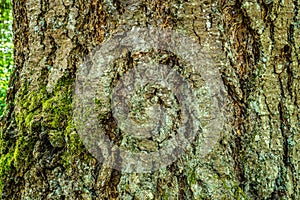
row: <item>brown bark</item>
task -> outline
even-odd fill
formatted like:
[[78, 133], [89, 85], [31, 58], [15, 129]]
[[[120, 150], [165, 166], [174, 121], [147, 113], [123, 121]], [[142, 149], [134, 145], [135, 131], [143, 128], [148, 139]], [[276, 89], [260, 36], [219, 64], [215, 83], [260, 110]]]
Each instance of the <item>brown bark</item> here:
[[[13, 0], [14, 23], [15, 69], [11, 79], [7, 100], [8, 106], [2, 122], [0, 171], [2, 191], [2, 199], [299, 199], [299, 151], [300, 147], [299, 92], [299, 52], [300, 36], [299, 1], [203, 1], [120, 1], [80, 0], [76, 1], [62, 0]], [[200, 46], [210, 54], [222, 74], [222, 79], [227, 91], [227, 120], [217, 144], [211, 152], [203, 158], [198, 153], [201, 143], [196, 141], [191, 149], [170, 166], [151, 173], [124, 173], [105, 167], [86, 150], [76, 130], [72, 116], [72, 106], [73, 84], [79, 67], [85, 56], [118, 30], [128, 30], [134, 26], [146, 27], [150, 26], [184, 32], [188, 36], [197, 40]], [[132, 57], [116, 60], [116, 65], [121, 65]], [[114, 130], [112, 123], [106, 122], [109, 129]]]

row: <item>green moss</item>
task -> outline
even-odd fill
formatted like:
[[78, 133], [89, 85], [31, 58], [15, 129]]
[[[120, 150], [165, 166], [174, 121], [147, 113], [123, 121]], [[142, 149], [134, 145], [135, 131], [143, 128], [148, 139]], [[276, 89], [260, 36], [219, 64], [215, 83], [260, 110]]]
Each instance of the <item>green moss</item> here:
[[0, 161], [0, 199], [1, 197], [3, 186], [3, 178], [8, 174], [9, 174], [11, 168], [11, 164], [13, 159], [13, 155], [12, 153], [8, 153], [6, 154], [1, 156]]
[[62, 131], [51, 130], [49, 133], [49, 138], [50, 142], [53, 147], [63, 147], [65, 145], [64, 136]]
[[1, 149], [0, 164], [0, 185], [2, 189], [2, 180], [7, 181], [11, 169], [16, 170], [19, 175], [23, 174], [33, 161], [33, 151], [40, 134], [48, 134], [50, 142], [53, 147], [65, 147], [66, 149], [61, 158], [61, 163], [68, 169], [72, 170], [72, 167], [76, 161], [76, 159], [85, 160], [89, 160], [93, 158], [84, 151], [84, 146], [79, 136], [76, 132], [74, 123], [72, 117], [72, 92], [73, 80], [67, 77], [63, 77], [54, 88], [53, 93], [47, 93], [46, 86], [42, 85], [34, 90], [29, 88], [28, 83], [24, 82], [21, 86], [17, 96], [15, 108], [15, 117], [17, 124], [18, 130], [15, 134], [11, 144], [5, 144], [4, 140], [0, 140]]
[[15, 148], [14, 149], [14, 155], [13, 153], [14, 159], [14, 163], [13, 163], [17, 170], [23, 167], [31, 164], [32, 160], [32, 153], [36, 140], [32, 137], [28, 136], [24, 136], [22, 135], [17, 139]]
[[16, 145], [15, 149], [14, 147], [13, 159], [16, 161], [17, 161], [20, 153], [19, 148], [23, 141], [21, 140], [23, 139], [21, 136], [21, 138], [17, 140]]
[[[29, 149], [33, 148], [33, 145], [32, 140], [27, 139], [22, 136], [16, 140], [16, 144], [15, 147], [10, 149], [8, 153], [4, 154], [3, 154], [5, 147], [6, 146], [1, 146], [0, 168], [0, 195], [2, 192], [3, 185], [3, 181], [9, 178], [7, 177], [11, 171], [11, 167], [13, 166], [17, 169], [23, 166], [25, 166], [25, 163], [30, 164], [29, 160], [30, 158], [27, 153], [27, 149]], [[1, 137], [1, 144], [3, 144], [4, 143]]]
[[197, 183], [197, 174], [196, 176], [195, 171], [190, 171], [188, 174], [187, 178], [189, 185], [193, 185]]
[[68, 125], [68, 121], [72, 115], [72, 89], [70, 85], [68, 80], [67, 85], [63, 85], [64, 81], [62, 81], [54, 90], [54, 95], [49, 99], [48, 99], [42, 103], [42, 112], [47, 114], [44, 116], [45, 126], [46, 126], [50, 128], [55, 129], [63, 130]]
[[246, 195], [242, 189], [243, 188], [240, 188], [237, 184], [235, 187], [235, 196], [234, 194], [235, 198], [235, 199], [240, 200], [247, 200], [247, 196]]
[[34, 116], [35, 116], [35, 113], [28, 113], [27, 115], [27, 111], [24, 116], [25, 118], [25, 127], [26, 127], [30, 128], [32, 124]]
[[63, 153], [61, 163], [66, 169], [70, 168], [74, 159], [84, 152], [84, 146], [82, 141], [80, 137], [75, 131], [75, 126], [73, 120], [71, 120], [68, 125], [65, 132], [65, 136], [67, 150]]
[[[51, 138], [58, 146], [62, 146], [61, 138], [64, 138], [63, 134], [60, 130], [64, 130], [68, 123], [68, 121], [71, 115], [71, 92], [69, 84], [63, 86], [63, 83], [60, 83], [52, 94], [48, 94], [45, 86], [41, 85], [41, 87], [34, 90], [29, 90], [28, 84], [25, 81], [21, 86], [16, 99], [18, 103], [16, 106], [15, 118], [17, 123], [18, 129], [16, 133], [14, 142], [9, 147], [1, 140], [0, 174], [1, 180], [4, 178], [4, 174], [9, 173], [10, 166], [13, 165], [18, 172], [22, 167], [22, 169], [30, 164], [33, 158], [32, 153], [39, 134], [46, 130], [52, 133]], [[10, 152], [5, 154], [8, 148], [11, 149]]]
[[13, 157], [13, 152], [12, 154], [10, 150], [8, 153], [5, 153], [5, 151], [6, 143], [3, 136], [2, 128], [0, 126], [0, 156], [1, 154], [0, 161], [0, 199], [2, 199], [2, 198], [3, 182], [6, 175], [9, 174], [11, 167], [11, 165]]
[[22, 135], [17, 139], [15, 147], [14, 146], [13, 159], [14, 160], [13, 164], [16, 168], [20, 168], [21, 167], [26, 165], [24, 164], [28, 164], [32, 163], [30, 162], [32, 158], [32, 154], [31, 152], [34, 147], [35, 143], [35, 140], [31, 137]]

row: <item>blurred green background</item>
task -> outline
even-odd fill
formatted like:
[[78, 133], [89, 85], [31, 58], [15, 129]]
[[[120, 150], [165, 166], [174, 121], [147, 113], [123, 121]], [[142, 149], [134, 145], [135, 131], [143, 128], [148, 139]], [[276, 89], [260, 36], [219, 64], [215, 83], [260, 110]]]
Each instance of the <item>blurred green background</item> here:
[[6, 92], [8, 88], [9, 77], [12, 71], [13, 65], [13, 48], [12, 21], [13, 21], [12, 14], [12, 9], [11, 0], [0, 0], [0, 27], [1, 33], [0, 31], [1, 36], [0, 43], [0, 116], [2, 116], [5, 106]]

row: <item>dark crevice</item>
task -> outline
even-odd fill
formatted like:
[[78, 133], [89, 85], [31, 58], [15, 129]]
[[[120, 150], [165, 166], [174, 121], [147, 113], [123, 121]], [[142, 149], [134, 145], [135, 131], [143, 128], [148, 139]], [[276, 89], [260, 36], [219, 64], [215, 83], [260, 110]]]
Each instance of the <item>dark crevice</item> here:
[[[167, 169], [175, 176], [173, 177], [177, 177], [178, 185], [179, 186], [178, 199], [186, 200], [194, 198], [193, 197], [193, 193], [188, 183], [187, 176], [181, 172], [179, 172], [179, 169], [176, 163], [174, 163], [167, 167]], [[158, 187], [159, 189], [159, 184]]]

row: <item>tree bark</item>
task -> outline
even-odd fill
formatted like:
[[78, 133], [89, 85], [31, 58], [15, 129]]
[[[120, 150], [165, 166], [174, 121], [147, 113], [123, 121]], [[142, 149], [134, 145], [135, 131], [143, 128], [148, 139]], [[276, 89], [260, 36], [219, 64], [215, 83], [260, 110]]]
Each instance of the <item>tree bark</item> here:
[[[300, 125], [299, 114], [300, 96], [300, 79], [299, 56], [300, 35], [299, 0], [282, 1], [276, 0], [254, 1], [250, 0], [190, 1], [146, 1], [142, 0], [120, 1], [80, 0], [76, 1], [64, 0], [13, 0], [15, 58], [15, 68], [10, 80], [10, 88], [7, 95], [7, 108], [2, 120], [0, 170], [1, 199], [300, 199], [300, 179], [299, 175]], [[133, 26], [144, 27], [150, 26], [178, 31], [198, 41], [198, 43], [214, 60], [226, 89], [226, 120], [219, 139], [211, 152], [204, 157], [199, 155], [200, 142], [196, 142], [175, 162], [168, 166], [150, 173], [126, 173], [106, 167], [88, 152], [78, 134], [73, 118], [73, 85], [79, 68], [87, 54], [120, 30], [130, 30]], [[114, 124], [109, 121], [102, 121], [111, 133], [110, 138], [116, 137]], [[117, 59], [115, 67], [128, 64], [133, 58], [129, 55], [123, 59]], [[194, 78], [186, 76], [187, 81]]]

